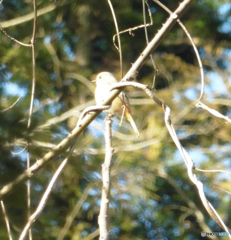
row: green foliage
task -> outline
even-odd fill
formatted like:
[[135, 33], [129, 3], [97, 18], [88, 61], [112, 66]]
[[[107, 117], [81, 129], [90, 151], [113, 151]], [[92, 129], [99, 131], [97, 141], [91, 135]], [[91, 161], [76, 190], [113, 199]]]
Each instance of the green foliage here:
[[[15, 102], [19, 96], [23, 95], [17, 104], [12, 108], [0, 113], [0, 182], [1, 186], [15, 179], [26, 167], [27, 150], [18, 155], [14, 153], [22, 151], [28, 141], [32, 165], [55, 145], [61, 141], [76, 124], [76, 116], [63, 116], [71, 109], [91, 101], [94, 97], [90, 83], [98, 72], [111, 71], [120, 80], [119, 55], [113, 44], [112, 38], [115, 33], [114, 23], [107, 1], [41, 1], [37, 2], [39, 10], [52, 4], [57, 5], [55, 9], [38, 17], [36, 41], [36, 77], [35, 108], [32, 118], [31, 129], [26, 129], [31, 95], [32, 64], [31, 49], [17, 44], [0, 32], [0, 93], [1, 101], [0, 110], [4, 110]], [[137, 140], [126, 120], [120, 128], [118, 118], [113, 121], [113, 145], [115, 149], [114, 163], [112, 169], [112, 185], [110, 209], [110, 220], [111, 239], [199, 239], [203, 230], [195, 210], [200, 211], [204, 217], [201, 221], [209, 226], [213, 232], [222, 230], [210, 218], [202, 205], [197, 192], [190, 182], [183, 162], [165, 127], [162, 109], [150, 103], [145, 95], [138, 90], [130, 88], [127, 91], [132, 107], [133, 116], [141, 133], [141, 138]], [[196, 167], [206, 169], [221, 169], [230, 170], [230, 124], [214, 117], [204, 110], [195, 108], [192, 104], [200, 94], [199, 69], [192, 47], [180, 27], [176, 25], [153, 54], [158, 70], [155, 94], [172, 108], [172, 119], [180, 140], [195, 162]], [[88, 128], [79, 139], [74, 153], [55, 186], [44, 210], [33, 226], [33, 239], [57, 239], [69, 215], [83, 196], [81, 207], [75, 216], [65, 239], [83, 239], [97, 230], [101, 193], [101, 167], [104, 157], [103, 119], [105, 115], [101, 114]], [[221, 26], [228, 22], [229, 11], [226, 18], [222, 18], [219, 14], [220, 7], [227, 1], [208, 1], [196, 1], [190, 9], [182, 16], [182, 21], [192, 35], [201, 55], [206, 75], [204, 102], [224, 115], [230, 115], [230, 41], [231, 33], [221, 32]], [[225, 222], [230, 223], [230, 199], [228, 194], [214, 187], [218, 187], [230, 192], [230, 180], [225, 174], [197, 173], [205, 185], [206, 194], [214, 205]], [[27, 221], [26, 198], [26, 187], [25, 183], [14, 190], [4, 201], [15, 240]], [[120, 31], [143, 24], [142, 1], [112, 1], [118, 21]], [[121, 34], [124, 72], [129, 69], [146, 45], [143, 28]], [[64, 152], [31, 179], [32, 212], [34, 211], [47, 185], [61, 161], [68, 154]], [[0, 21], [4, 22], [33, 12], [33, 5], [27, 1], [15, 1], [11, 0], [2, 2]], [[31, 20], [5, 29], [11, 36], [25, 43], [29, 43], [32, 35], [33, 22]], [[160, 7], [150, 2], [154, 25], [148, 28], [150, 40], [168, 16]], [[151, 86], [153, 77], [153, 67], [149, 59], [138, 73], [137, 81]], [[0, 215], [0, 239], [7, 239], [6, 227], [2, 215]], [[178, 1], [161, 1], [173, 11], [178, 5]], [[86, 106], [72, 112], [77, 116]], [[49, 125], [49, 120], [54, 120], [53, 124]]]

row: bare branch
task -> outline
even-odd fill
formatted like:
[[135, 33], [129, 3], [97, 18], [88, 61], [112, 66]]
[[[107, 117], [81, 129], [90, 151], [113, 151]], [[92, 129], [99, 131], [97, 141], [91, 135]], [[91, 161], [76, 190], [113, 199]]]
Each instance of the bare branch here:
[[203, 172], [212, 173], [224, 173], [230, 175], [231, 175], [231, 172], [230, 172], [223, 170], [205, 170], [197, 168], [195, 168], [195, 170]]
[[215, 188], [227, 193], [227, 194], [231, 195], [231, 192], [225, 190], [219, 187], [214, 186], [214, 188]]
[[[44, 44], [45, 48], [46, 47], [52, 58], [54, 63], [54, 73], [57, 74], [57, 78], [59, 83], [61, 84], [62, 79], [61, 81], [60, 68], [60, 61], [57, 55], [57, 53], [55, 49], [51, 43], [47, 41], [45, 41]], [[45, 32], [43, 28], [41, 31], [44, 32], [44, 36], [45, 34]]]
[[[196, 46], [191, 36], [181, 21], [178, 19], [177, 21], [179, 25], [180, 25], [182, 29], [185, 33], [192, 45], [197, 59], [200, 70], [201, 78], [201, 90], [200, 95], [197, 101], [199, 102], [202, 99], [204, 90], [204, 74], [202, 62], [198, 51]], [[163, 4], [157, 0], [152, 0], [160, 6], [166, 11], [170, 14], [172, 14], [172, 12]]]
[[[166, 173], [161, 169], [158, 169], [158, 170], [157, 174], [161, 177], [167, 180], [175, 189], [181, 197], [186, 204], [188, 205], [192, 212], [190, 212], [190, 216], [191, 215], [193, 214], [196, 218], [198, 223], [202, 230], [206, 231], [207, 232], [211, 232], [211, 230], [207, 224], [206, 225], [205, 219], [203, 214], [197, 206], [187, 195], [179, 186], [173, 178]], [[213, 239], [217, 239], [217, 240], [219, 239], [215, 237], [217, 236], [212, 236], [209, 238]]]
[[11, 106], [1, 111], [0, 112], [2, 113], [14, 107], [21, 98], [23, 96], [21, 95]]
[[[184, 160], [188, 170], [188, 175], [190, 179], [195, 186], [197, 187], [199, 195], [204, 206], [207, 211], [212, 218], [216, 221], [218, 225], [224, 229], [226, 231], [231, 233], [218, 214], [206, 197], [203, 189], [203, 185], [201, 181], [199, 181], [193, 171], [194, 171], [195, 168], [193, 160], [190, 157], [181, 144], [178, 138], [171, 120], [170, 117], [170, 112], [171, 112], [170, 108], [159, 100], [152, 92], [148, 87], [148, 86], [138, 83], [130, 82], [123, 82], [113, 86], [111, 90], [115, 89], [116, 88], [124, 88], [124, 86], [131, 86], [139, 88], [145, 91], [146, 94], [151, 98], [160, 106], [161, 106], [164, 111], [165, 115], [165, 123], [170, 135], [181, 154]], [[231, 240], [231, 234], [229, 236]]]
[[222, 115], [222, 114], [215, 110], [210, 108], [206, 105], [201, 102], [198, 102], [196, 105], [196, 107], [199, 107], [206, 110], [212, 114], [213, 115], [219, 118], [220, 118], [224, 119], [230, 123], [231, 123], [231, 119], [227, 116]]
[[37, 5], [36, 0], [33, 0], [34, 12], [34, 18], [33, 31], [31, 40], [32, 54], [32, 83], [31, 98], [29, 114], [27, 127], [30, 128], [31, 122], [31, 117], [33, 112], [33, 108], [35, 92], [36, 79], [35, 70], [35, 39], [36, 35], [37, 21]]
[[122, 50], [120, 36], [118, 25], [116, 17], [113, 6], [110, 0], [108, 0], [108, 3], [111, 10], [115, 26], [116, 30], [116, 34], [118, 41], [118, 43], [119, 47], [117, 48], [116, 44], [115, 46], [114, 37], [113, 40], [114, 46], [116, 47], [119, 53], [120, 61], [121, 79], [123, 76], [123, 68], [122, 63], [123, 65], [122, 54]]
[[[72, 132], [55, 147], [42, 158], [35, 163], [35, 164], [25, 171], [20, 175], [13, 181], [3, 187], [0, 191], [0, 199], [1, 199], [12, 190], [15, 186], [29, 178], [38, 171], [49, 162], [51, 161], [62, 152], [66, 150], [72, 143], [87, 127], [100, 113], [100, 111], [96, 111], [91, 114], [86, 115], [81, 124], [81, 127], [75, 127]], [[125, 76], [123, 77], [122, 81], [127, 81], [135, 78], [137, 72], [141, 67], [149, 56], [157, 47], [176, 22], [178, 17], [180, 17], [183, 13], [193, 2], [193, 0], [184, 0], [179, 6], [175, 12], [169, 17], [166, 22], [148, 45], [141, 54], [140, 56], [132, 66]], [[104, 102], [103, 105], [106, 106], [112, 102], [123, 90], [123, 88], [117, 89], [112, 91], [112, 92]], [[161, 100], [159, 104], [162, 104]]]
[[90, 234], [83, 238], [83, 240], [88, 240], [95, 239], [99, 234], [99, 229], [96, 230]]
[[[150, 26], [153, 24], [152, 20], [151, 11], [148, 3], [147, 0], [142, 0], [143, 12], [144, 26], [146, 42], [147, 46], [149, 43], [148, 34], [147, 30], [147, 26]], [[150, 59], [152, 63], [154, 69], [154, 73], [153, 80], [152, 89], [156, 88], [155, 87], [155, 81], [158, 71], [158, 69], [157, 68], [154, 60], [152, 54], [150, 55]], [[149, 15], [151, 22], [149, 25], [147, 25], [146, 21], [146, 17], [145, 4], [147, 5]]]
[[109, 114], [106, 119], [105, 141], [105, 147], [106, 151], [105, 156], [105, 160], [102, 166], [102, 184], [103, 182], [101, 200], [100, 213], [98, 219], [99, 228], [100, 232], [100, 238], [98, 239], [105, 240], [109, 240], [109, 230], [108, 226], [109, 220], [109, 211], [108, 213], [109, 205], [110, 192], [111, 184], [111, 168], [112, 158], [114, 150], [112, 147], [112, 141], [111, 143], [112, 136], [112, 132], [111, 128], [112, 122], [112, 118]]
[[70, 156], [71, 156], [75, 146], [75, 144], [73, 144], [69, 151], [67, 158], [62, 161], [62, 162], [56, 171], [49, 184], [45, 192], [44, 193], [42, 198], [35, 212], [30, 216], [29, 220], [23, 230], [20, 236], [19, 240], [24, 240], [28, 232], [32, 225], [39, 216], [44, 208], [47, 202], [50, 195], [52, 189], [60, 174], [62, 172], [68, 161]]
[[[198, 190], [199, 195], [204, 206], [207, 211], [212, 218], [216, 221], [219, 226], [223, 228], [226, 232], [229, 232], [229, 230], [222, 220], [219, 216], [215, 209], [214, 209], [212, 205], [207, 199], [205, 195], [202, 182], [199, 181], [196, 176], [193, 172], [194, 168], [194, 164], [192, 160], [179, 141], [176, 133], [170, 119], [170, 108], [166, 106], [165, 107], [165, 122], [171, 136], [173, 140], [181, 154], [185, 162], [188, 169], [188, 173], [190, 180], [194, 183]], [[229, 235], [229, 236], [231, 240], [231, 235]]]
[[21, 151], [17, 152], [15, 152], [11, 151], [11, 153], [15, 155], [19, 155], [27, 149], [28, 145], [28, 143], [26, 142], [23, 144], [26, 145]]
[[13, 240], [11, 233], [9, 221], [8, 216], [7, 216], [5, 208], [4, 203], [5, 202], [1, 201], [1, 205], [3, 214], [5, 221], [8, 235], [9, 239], [9, 240]]
[[65, 236], [66, 235], [68, 230], [69, 230], [71, 225], [79, 211], [87, 197], [91, 188], [91, 185], [93, 184], [89, 184], [84, 191], [81, 197], [76, 205], [72, 211], [69, 215], [68, 217], [67, 215], [66, 221], [64, 226], [61, 230], [57, 239], [58, 240], [63, 240]]
[[[32, 61], [32, 83], [31, 98], [29, 112], [28, 120], [27, 125], [27, 129], [29, 130], [31, 125], [31, 121], [33, 110], [34, 101], [35, 93], [36, 78], [35, 71], [36, 66], [35, 57], [35, 41], [37, 25], [37, 0], [33, 0], [34, 17], [33, 26], [32, 36], [31, 41]], [[27, 184], [27, 199], [28, 215], [28, 219], [30, 223], [31, 202], [31, 200], [30, 179], [28, 179]], [[27, 169], [29, 169], [31, 164], [30, 162], [29, 143], [28, 141], [27, 144], [28, 148], [27, 155]], [[29, 233], [29, 239], [32, 240], [32, 232], [28, 227]]]
[[69, 110], [59, 116], [54, 117], [48, 120], [43, 124], [37, 127], [34, 131], [39, 131], [44, 128], [46, 128], [50, 126], [61, 122], [66, 120], [68, 118], [73, 115], [75, 115], [79, 116], [81, 111], [87, 107], [95, 103], [95, 100], [90, 100], [92, 101], [89, 101], [80, 105]]
[[[142, 24], [138, 26], [133, 27], [119, 32], [119, 34], [123, 34], [124, 33], [129, 32], [129, 34], [133, 36], [134, 34], [133, 35], [132, 31], [138, 30], [138, 29], [146, 27], [151, 26], [153, 25], [153, 21], [151, 16], [151, 12], [149, 10], [150, 23], [146, 24], [147, 25]], [[115, 38], [117, 35], [116, 33], [113, 37], [113, 41], [114, 45], [117, 49], [118, 50], [120, 49], [116, 46], [115, 42]], [[146, 0], [145, 2], [149, 9], [149, 6]]]
[[2, 28], [1, 23], [0, 25], [0, 29], [4, 34], [4, 35], [13, 41], [17, 43], [22, 46], [29, 47], [31, 47], [31, 44], [27, 44], [20, 41], [16, 39], [11, 36]]

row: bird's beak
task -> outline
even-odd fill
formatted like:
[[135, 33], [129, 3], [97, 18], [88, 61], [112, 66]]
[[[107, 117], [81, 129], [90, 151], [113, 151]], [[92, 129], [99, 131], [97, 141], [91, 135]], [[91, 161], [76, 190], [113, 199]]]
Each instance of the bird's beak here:
[[95, 80], [90, 81], [93, 83], [94, 83], [97, 81]]

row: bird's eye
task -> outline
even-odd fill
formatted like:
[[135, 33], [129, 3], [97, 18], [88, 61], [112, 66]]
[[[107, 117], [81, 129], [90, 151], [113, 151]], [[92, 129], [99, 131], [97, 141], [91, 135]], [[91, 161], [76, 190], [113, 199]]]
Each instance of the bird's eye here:
[[99, 76], [99, 80], [100, 79], [103, 77]]

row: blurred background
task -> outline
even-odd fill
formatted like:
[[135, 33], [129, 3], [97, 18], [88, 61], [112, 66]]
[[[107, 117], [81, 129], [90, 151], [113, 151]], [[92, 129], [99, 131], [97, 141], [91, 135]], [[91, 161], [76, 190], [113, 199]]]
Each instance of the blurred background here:
[[[88, 106], [94, 105], [94, 86], [91, 82], [100, 71], [111, 71], [119, 81], [121, 77], [119, 54], [112, 41], [115, 30], [112, 14], [107, 1], [72, 0], [64, 1], [51, 1], [37, 0], [38, 12], [36, 43], [36, 78], [35, 103], [31, 126], [28, 133], [27, 124], [31, 93], [32, 65], [31, 49], [13, 42], [0, 31], [0, 182], [1, 186], [15, 179], [26, 167], [26, 150], [21, 153], [29, 140], [32, 164], [43, 156], [64, 138], [75, 126], [81, 112]], [[126, 93], [129, 98], [134, 118], [141, 136], [137, 139], [129, 123], [124, 120], [121, 128], [117, 117], [113, 123], [113, 145], [115, 149], [112, 170], [112, 183], [110, 209], [110, 227], [111, 239], [200, 239], [201, 233], [207, 225], [212, 232], [223, 231], [208, 215], [201, 202], [196, 189], [190, 182], [184, 162], [167, 131], [162, 109], [151, 101], [140, 89], [127, 88]], [[155, 87], [155, 94], [171, 108], [172, 120], [179, 138], [198, 168], [231, 171], [230, 144], [231, 125], [226, 122], [213, 116], [204, 110], [195, 107], [195, 102], [200, 93], [200, 74], [198, 65], [193, 49], [181, 28], [176, 24], [152, 55], [158, 70]], [[104, 122], [105, 114], [101, 113], [78, 139], [76, 149], [69, 162], [60, 176], [41, 215], [33, 225], [33, 239], [56, 239], [61, 240], [98, 239], [98, 220], [101, 192], [101, 168], [104, 158]], [[201, 0], [195, 2], [181, 19], [198, 47], [205, 73], [205, 92], [202, 101], [210, 107], [230, 117], [231, 61], [231, 3], [225, 0]], [[31, 1], [24, 0], [20, 1], [4, 0], [0, 6], [0, 21], [3, 28], [13, 37], [25, 43], [30, 43], [33, 25], [33, 6]], [[227, 225], [231, 228], [230, 176], [223, 173], [195, 173], [204, 184], [206, 195]], [[18, 237], [27, 220], [26, 183], [17, 187], [4, 201], [14, 238]], [[143, 24], [142, 1], [134, 0], [126, 1], [112, 0], [120, 31]], [[123, 73], [127, 71], [146, 45], [144, 28], [120, 35], [123, 54]], [[58, 166], [68, 153], [64, 152], [31, 179], [31, 190], [32, 212], [34, 211], [46, 187]], [[152, 1], [148, 1], [152, 13], [153, 25], [147, 29], [150, 40], [168, 17], [167, 13]], [[148, 60], [138, 73], [137, 81], [151, 86], [154, 74], [153, 64]], [[3, 216], [1, 211], [0, 216], [0, 239], [7, 239], [7, 233]], [[179, 6], [178, 1], [164, 0], [164, 4], [173, 11]], [[13, 108], [3, 111], [21, 97]], [[30, 16], [26, 21], [23, 16]], [[146, 18], [149, 24], [148, 12]]]

